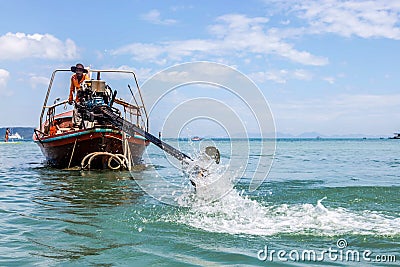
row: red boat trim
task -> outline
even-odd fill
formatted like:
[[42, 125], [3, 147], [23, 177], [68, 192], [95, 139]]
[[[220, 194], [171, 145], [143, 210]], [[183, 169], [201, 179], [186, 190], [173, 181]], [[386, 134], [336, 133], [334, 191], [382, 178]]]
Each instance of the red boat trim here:
[[[53, 145], [59, 145], [68, 143], [73, 142], [78, 137], [80, 141], [84, 140], [89, 139], [99, 138], [103, 136], [107, 138], [112, 138], [117, 139], [122, 141], [122, 137], [120, 131], [114, 129], [110, 129], [94, 128], [96, 129], [85, 130], [81, 130], [73, 132], [69, 132], [54, 136], [47, 136], [39, 139], [34, 135], [34, 142], [38, 143], [40, 142], [41, 144], [45, 143]], [[131, 143], [142, 144], [148, 145], [149, 141], [144, 138], [143, 136], [139, 135], [129, 136], [127, 140]]]
[[[116, 134], [121, 133], [118, 130], [108, 129], [94, 128], [96, 129], [85, 130], [81, 130], [76, 132], [70, 133], [66, 133], [59, 135], [48, 137], [43, 137], [40, 141], [43, 143], [53, 142], [59, 140], [72, 138], [70, 137], [77, 137], [90, 134], [93, 133], [114, 133]], [[35, 142], [39, 140], [34, 140]]]

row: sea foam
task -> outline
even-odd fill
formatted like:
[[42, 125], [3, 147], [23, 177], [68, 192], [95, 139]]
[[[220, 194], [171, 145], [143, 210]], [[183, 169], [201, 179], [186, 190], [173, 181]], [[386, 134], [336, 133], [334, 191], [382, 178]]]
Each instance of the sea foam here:
[[193, 199], [195, 203], [177, 218], [177, 222], [207, 231], [220, 233], [241, 234], [268, 236], [280, 234], [295, 234], [325, 236], [334, 236], [346, 234], [392, 236], [400, 234], [400, 219], [382, 214], [377, 211], [355, 211], [339, 207], [333, 208], [322, 205], [325, 198], [318, 200], [316, 204], [307, 203], [305, 204], [281, 204], [277, 205], [264, 203], [260, 203], [246, 196], [241, 195], [237, 190], [233, 189], [219, 199], [208, 203], [203, 196]]

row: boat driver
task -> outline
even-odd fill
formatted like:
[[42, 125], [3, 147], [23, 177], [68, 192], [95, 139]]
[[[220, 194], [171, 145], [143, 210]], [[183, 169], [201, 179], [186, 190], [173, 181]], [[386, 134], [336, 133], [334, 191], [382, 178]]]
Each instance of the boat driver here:
[[[71, 67], [71, 71], [75, 73], [71, 76], [70, 90], [69, 94], [68, 103], [71, 104], [73, 103], [73, 96], [75, 93], [75, 102], [79, 104], [81, 97], [81, 85], [84, 80], [90, 80], [90, 78], [88, 74], [88, 70], [84, 68], [84, 64], [79, 63], [75, 66]], [[75, 108], [73, 112], [73, 120], [74, 126], [80, 126], [82, 121], [81, 117], [75, 105]]]

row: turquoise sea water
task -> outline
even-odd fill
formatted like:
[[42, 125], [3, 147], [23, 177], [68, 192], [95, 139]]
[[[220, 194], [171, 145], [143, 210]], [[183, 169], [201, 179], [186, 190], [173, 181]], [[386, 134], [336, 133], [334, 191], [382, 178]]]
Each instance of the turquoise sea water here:
[[[222, 188], [195, 192], [185, 176], [169, 164], [162, 151], [151, 145], [145, 157], [148, 167], [132, 172], [87, 172], [59, 170], [46, 168], [39, 148], [32, 142], [0, 144], [0, 266], [210, 266], [233, 265], [240, 266], [323, 265], [346, 266], [400, 265], [400, 142], [396, 140], [351, 139], [347, 140], [314, 139], [310, 140], [277, 140], [275, 159], [267, 179], [255, 192], [249, 192], [248, 187], [256, 163], [269, 155], [261, 155], [251, 149], [249, 155], [226, 156], [232, 147], [259, 147], [261, 140], [218, 140], [213, 142], [222, 152], [222, 161], [216, 172], [228, 167], [234, 171], [231, 175], [235, 186], [221, 198], [211, 201], [207, 197]], [[157, 181], [166, 180], [185, 187], [180, 192], [175, 192]], [[229, 159], [237, 156], [236, 160], [246, 160], [248, 169], [240, 176], [240, 165]], [[191, 153], [196, 144], [179, 144], [185, 152]], [[215, 187], [229, 186], [228, 181]], [[148, 194], [161, 198], [161, 202]]]

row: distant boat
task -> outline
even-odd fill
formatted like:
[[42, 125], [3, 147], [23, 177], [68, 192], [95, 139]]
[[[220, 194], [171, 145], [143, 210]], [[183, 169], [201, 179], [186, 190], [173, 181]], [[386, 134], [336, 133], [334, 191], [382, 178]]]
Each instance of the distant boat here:
[[9, 135], [9, 140], [11, 141], [22, 140], [24, 139], [21, 135], [16, 132], [17, 133]]
[[389, 139], [400, 139], [400, 133], [394, 133], [394, 136], [393, 137], [389, 137]]
[[193, 141], [200, 141], [204, 138], [202, 138], [198, 136], [195, 136], [190, 139]]

